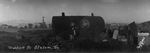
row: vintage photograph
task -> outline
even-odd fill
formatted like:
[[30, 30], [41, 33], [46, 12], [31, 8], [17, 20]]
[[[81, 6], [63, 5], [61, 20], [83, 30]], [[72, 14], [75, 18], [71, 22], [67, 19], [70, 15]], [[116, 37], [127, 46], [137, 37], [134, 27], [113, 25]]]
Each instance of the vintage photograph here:
[[150, 52], [150, 0], [0, 0], [0, 52], [49, 52], [47, 53], [54, 52], [108, 52], [112, 53], [117, 52], [121, 53], [124, 52]]

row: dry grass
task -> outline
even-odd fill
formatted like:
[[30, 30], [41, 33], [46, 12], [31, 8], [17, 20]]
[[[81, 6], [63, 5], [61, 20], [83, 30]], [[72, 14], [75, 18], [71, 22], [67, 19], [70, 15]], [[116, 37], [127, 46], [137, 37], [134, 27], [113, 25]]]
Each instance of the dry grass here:
[[[40, 51], [44, 52], [51, 51], [53, 50], [32, 50], [34, 49], [30, 50], [25, 50], [27, 49], [21, 50], [12, 50], [8, 49], [8, 46], [25, 46], [29, 45], [34, 47], [34, 45], [38, 45], [43, 43], [43, 40], [41, 39], [45, 39], [50, 31], [44, 30], [46, 31], [24, 31], [20, 32], [26, 37], [20, 40], [16, 39], [16, 37], [14, 37], [18, 34], [13, 33], [9, 33], [0, 31], [0, 51], [27, 51], [25, 52], [30, 51]], [[140, 50], [135, 50], [135, 51], [128, 46], [126, 43], [117, 41], [116, 40], [112, 40], [108, 42], [102, 43], [97, 43], [87, 40], [83, 41], [78, 41], [74, 43], [70, 43], [72, 44], [73, 44], [73, 47], [71, 47], [71, 45], [68, 45], [67, 44], [69, 44], [69, 43], [65, 44], [67, 45], [68, 47], [67, 49], [71, 51], [72, 52], [113, 52], [111, 51], [115, 52], [113, 51], [120, 52], [129, 52], [134, 51], [134, 52], [137, 51], [150, 51], [149, 48], [150, 50], [150, 46], [146, 47], [142, 47], [144, 48]]]
[[12, 50], [7, 47], [10, 46], [32, 46], [37, 44], [41, 44], [42, 43], [42, 39], [46, 37], [47, 34], [48, 36], [48, 32], [51, 32], [49, 31], [42, 31], [44, 32], [40, 31], [31, 31], [33, 32], [29, 31], [25, 31], [21, 34], [25, 37], [21, 39], [20, 40], [16, 39], [16, 35], [18, 34], [14, 33], [10, 33], [2, 31], [0, 31], [0, 51], [24, 51], [22, 50]]

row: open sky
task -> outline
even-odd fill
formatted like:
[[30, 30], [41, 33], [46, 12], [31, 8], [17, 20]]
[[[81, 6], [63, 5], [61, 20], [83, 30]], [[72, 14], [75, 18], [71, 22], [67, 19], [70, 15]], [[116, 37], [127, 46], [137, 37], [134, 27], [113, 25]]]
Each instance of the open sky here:
[[104, 18], [105, 22], [110, 23], [129, 23], [133, 21], [140, 23], [139, 22], [149, 21], [150, 19], [150, 0], [0, 0], [0, 22], [15, 20], [23, 20], [31, 22], [39, 22], [43, 21], [41, 20], [44, 15], [46, 22], [51, 23], [52, 16], [62, 15], [61, 14], [61, 12], [65, 12], [67, 16], [68, 15], [91, 15], [89, 14], [93, 13], [97, 16], [100, 16]]

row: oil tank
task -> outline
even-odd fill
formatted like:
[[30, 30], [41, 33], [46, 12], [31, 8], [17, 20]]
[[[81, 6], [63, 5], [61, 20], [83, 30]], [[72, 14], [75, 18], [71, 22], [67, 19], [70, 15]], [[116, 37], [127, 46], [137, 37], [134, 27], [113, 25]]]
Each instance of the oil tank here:
[[76, 27], [76, 31], [77, 35], [76, 34], [77, 38], [75, 39], [83, 40], [90, 39], [88, 40], [98, 41], [103, 39], [104, 35], [102, 35], [103, 30], [104, 32], [105, 24], [104, 19], [100, 16], [94, 16], [93, 12], [91, 16], [65, 16], [64, 12], [63, 14], [62, 12], [62, 16], [53, 16], [52, 19], [52, 26], [53, 34], [54, 36], [58, 36], [66, 38], [67, 36], [69, 39], [68, 35], [69, 37], [69, 33], [71, 33], [71, 29], [70, 24], [72, 23], [76, 24], [74, 26]]

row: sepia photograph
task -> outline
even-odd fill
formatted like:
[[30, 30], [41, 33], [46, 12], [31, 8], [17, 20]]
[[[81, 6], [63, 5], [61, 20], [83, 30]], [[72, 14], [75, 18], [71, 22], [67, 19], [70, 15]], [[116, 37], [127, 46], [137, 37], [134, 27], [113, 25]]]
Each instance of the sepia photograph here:
[[68, 53], [77, 52], [91, 52], [89, 53], [97, 52], [104, 53], [102, 52], [111, 53], [136, 52], [141, 53], [150, 52], [150, 0], [0, 0], [0, 52], [20, 52], [18, 53], [25, 52], [29, 53], [32, 52], [50, 53], [57, 52], [70, 52]]

